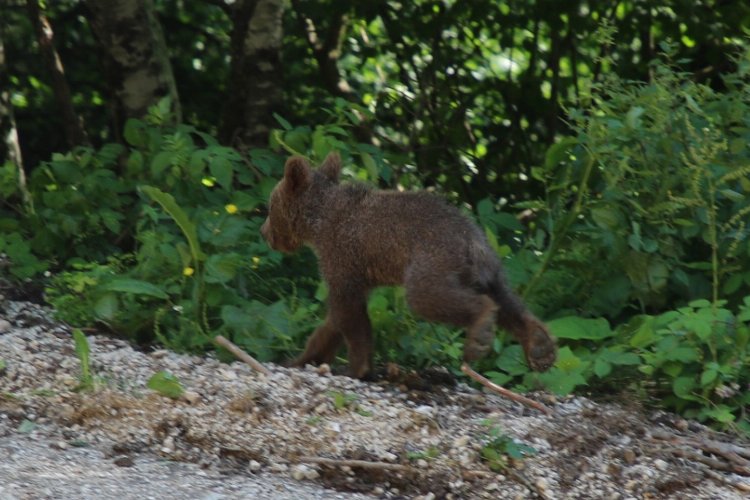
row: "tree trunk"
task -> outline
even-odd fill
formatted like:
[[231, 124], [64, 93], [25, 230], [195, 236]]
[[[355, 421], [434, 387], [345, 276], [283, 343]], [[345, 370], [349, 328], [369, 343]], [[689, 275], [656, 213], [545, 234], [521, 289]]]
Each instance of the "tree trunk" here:
[[12, 105], [10, 101], [10, 88], [8, 74], [6, 65], [3, 38], [4, 23], [0, 22], [0, 136], [2, 140], [0, 144], [0, 164], [8, 161], [16, 167], [18, 175], [18, 186], [24, 205], [29, 212], [34, 212], [31, 197], [26, 186], [26, 180], [19, 140]]
[[268, 135], [274, 123], [272, 113], [282, 99], [281, 83], [282, 71], [281, 65], [282, 19], [284, 0], [237, 0], [230, 11], [233, 28], [231, 39], [231, 61], [230, 76], [221, 121], [219, 135], [223, 143], [233, 145], [242, 151], [255, 146], [265, 146], [268, 142]]
[[28, 13], [35, 30], [40, 49], [46, 65], [52, 77], [52, 89], [59, 108], [62, 115], [63, 125], [66, 141], [69, 147], [85, 144], [88, 142], [80, 117], [75, 112], [72, 101], [70, 89], [66, 79], [62, 62], [55, 48], [53, 31], [48, 20], [40, 8], [38, 0], [27, 0]]
[[109, 81], [109, 85], [114, 97], [114, 119], [115, 129], [119, 130], [126, 119], [143, 117], [151, 105], [157, 104], [162, 97], [169, 96], [175, 121], [181, 122], [181, 110], [175, 81], [162, 29], [155, 12], [152, 0], [85, 0], [88, 11], [87, 18], [94, 34], [104, 54]]

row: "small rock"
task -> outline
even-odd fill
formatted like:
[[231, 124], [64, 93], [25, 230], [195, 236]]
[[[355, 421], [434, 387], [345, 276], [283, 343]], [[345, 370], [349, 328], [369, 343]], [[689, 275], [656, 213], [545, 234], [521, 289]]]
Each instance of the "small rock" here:
[[539, 478], [535, 483], [536, 486], [539, 490], [543, 492], [547, 490], [548, 488], [548, 484], [547, 480], [543, 478]]
[[384, 488], [377, 486], [372, 490], [372, 494], [376, 496], [380, 496], [384, 494], [385, 492]]
[[261, 468], [261, 464], [255, 460], [251, 460], [248, 465], [249, 470], [252, 472], [256, 472], [260, 470]]
[[201, 400], [201, 396], [196, 392], [190, 391], [186, 391], [181, 395], [181, 399], [186, 402], [192, 405], [194, 405], [200, 401]]
[[329, 365], [326, 363], [322, 363], [324, 364], [319, 365], [317, 369], [317, 373], [320, 375], [328, 375], [331, 373], [331, 369]]
[[385, 452], [381, 455], [381, 459], [387, 462], [394, 462], [398, 459], [397, 455], [394, 454], [389, 452]]
[[51, 447], [55, 449], [62, 450], [64, 450], [68, 448], [69, 447], [67, 443], [63, 441], [58, 441], [54, 443], [53, 443]]
[[168, 454], [174, 451], [174, 439], [170, 436], [169, 436], [163, 441], [161, 451], [166, 454]]
[[664, 471], [668, 469], [669, 468], [669, 464], [665, 461], [660, 459], [656, 459], [653, 463], [654, 467], [659, 470]]
[[463, 435], [454, 440], [453, 445], [454, 448], [460, 448], [467, 447], [465, 446], [469, 443], [470, 437], [467, 435]]
[[494, 491], [499, 489], [499, 484], [494, 482], [493, 482], [486, 485], [485, 490], [490, 491]]
[[287, 471], [289, 467], [285, 464], [281, 463], [272, 463], [269, 468], [270, 471], [276, 473], [282, 473]]
[[292, 469], [292, 477], [298, 481], [302, 481], [304, 479], [315, 479], [318, 475], [318, 471], [309, 467], [304, 464], [296, 464]]
[[682, 431], [687, 431], [689, 427], [689, 423], [684, 419], [678, 419], [678, 420], [674, 422], [674, 427], [679, 430]]
[[3, 333], [10, 330], [11, 328], [11, 324], [7, 320], [1, 319], [0, 320], [0, 333]]
[[428, 463], [427, 461], [423, 459], [419, 459], [416, 463], [417, 467], [422, 468], [426, 468], [428, 467]]
[[130, 467], [134, 466], [134, 462], [132, 458], [128, 456], [120, 456], [116, 458], [115, 458], [113, 462], [116, 465], [120, 467]]
[[634, 464], [636, 460], [636, 456], [635, 452], [631, 449], [627, 449], [623, 451], [622, 457], [624, 461], [628, 464]]

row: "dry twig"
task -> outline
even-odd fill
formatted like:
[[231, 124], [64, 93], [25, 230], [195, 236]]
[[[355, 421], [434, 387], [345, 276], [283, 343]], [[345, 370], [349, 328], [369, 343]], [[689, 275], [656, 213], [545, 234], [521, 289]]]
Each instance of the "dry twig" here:
[[551, 414], [552, 410], [546, 406], [540, 403], [502, 387], [492, 382], [472, 369], [466, 363], [462, 363], [461, 370], [468, 376], [494, 392], [504, 397], [540, 411], [547, 415]]
[[242, 350], [236, 345], [221, 335], [219, 335], [214, 338], [214, 342], [223, 347], [232, 353], [237, 358], [250, 366], [255, 370], [266, 375], [272, 374], [269, 370], [251, 356]]
[[[673, 434], [669, 432], [656, 429], [651, 432], [653, 438], [667, 441], [673, 444], [684, 446], [680, 448], [675, 448], [670, 450], [673, 454], [700, 462], [710, 466], [715, 469], [750, 476], [750, 461], [742, 457], [750, 457], [750, 450], [734, 444], [707, 439], [687, 438]], [[683, 448], [684, 447], [692, 448], [726, 459], [729, 463], [705, 456], [698, 452]]]
[[412, 472], [413, 468], [404, 465], [381, 462], [372, 462], [363, 460], [333, 459], [311, 456], [303, 456], [298, 458], [299, 462], [313, 463], [323, 465], [338, 467], [346, 466], [350, 467], [372, 469], [385, 470], [401, 472]]

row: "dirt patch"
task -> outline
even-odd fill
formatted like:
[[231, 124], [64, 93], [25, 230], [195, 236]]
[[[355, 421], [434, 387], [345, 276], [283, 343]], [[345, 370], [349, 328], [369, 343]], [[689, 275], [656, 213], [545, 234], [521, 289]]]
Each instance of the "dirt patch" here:
[[[271, 375], [262, 375], [239, 363], [223, 364], [214, 358], [179, 355], [167, 351], [139, 352], [126, 343], [106, 337], [90, 336], [92, 368], [97, 382], [94, 392], [76, 392], [79, 365], [68, 328], [49, 320], [49, 313], [31, 304], [8, 302], [0, 318], [0, 357], [7, 365], [0, 377], [0, 438], [17, 440], [47, 438], [58, 444], [46, 453], [67, 453], [82, 447], [116, 470], [136, 470], [143, 461], [162, 460], [181, 465], [181, 476], [163, 478], [183, 484], [201, 480], [200, 471], [238, 481], [266, 475], [289, 487], [304, 485], [389, 498], [412, 497], [439, 498], [745, 498], [748, 478], [672, 452], [682, 442], [708, 440], [747, 447], [737, 436], [725, 436], [667, 414], [646, 412], [633, 405], [594, 402], [583, 397], [555, 398], [546, 394], [533, 395], [555, 410], [550, 417], [465, 385], [443, 370], [423, 375], [393, 371], [379, 382], [364, 382], [330, 374], [326, 367], [298, 371], [270, 365]], [[536, 450], [522, 460], [504, 459], [504, 465], [487, 459], [486, 445], [499, 434]], [[173, 401], [145, 388], [147, 379], [160, 370], [170, 371], [190, 392], [190, 397]], [[15, 477], [7, 467], [0, 470], [0, 484]], [[37, 486], [29, 486], [29, 494], [41, 494]], [[327, 496], [319, 491], [299, 498]], [[664, 441], [665, 432], [678, 441]], [[726, 457], [710, 456], [719, 462]]]

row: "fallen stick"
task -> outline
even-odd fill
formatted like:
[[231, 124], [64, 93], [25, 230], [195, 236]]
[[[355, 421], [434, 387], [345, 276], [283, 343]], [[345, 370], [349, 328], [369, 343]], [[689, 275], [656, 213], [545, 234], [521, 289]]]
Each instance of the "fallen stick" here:
[[214, 339], [215, 343], [223, 347], [233, 354], [237, 358], [250, 366], [255, 370], [263, 374], [268, 375], [272, 374], [269, 370], [251, 356], [242, 350], [236, 345], [221, 335], [217, 335]]
[[731, 463], [726, 463], [717, 459], [705, 456], [698, 452], [682, 448], [674, 448], [672, 449], [666, 450], [676, 456], [697, 462], [707, 465], [713, 469], [737, 474], [745, 476], [750, 476], [750, 468]]
[[552, 410], [546, 406], [540, 403], [502, 387], [492, 382], [472, 369], [465, 362], [461, 366], [461, 370], [472, 379], [482, 384], [482, 385], [506, 398], [523, 404], [527, 406], [538, 410], [547, 415], [551, 414]]
[[750, 470], [750, 461], [742, 457], [750, 457], [750, 450], [734, 444], [701, 438], [688, 438], [673, 434], [659, 429], [656, 429], [651, 432], [652, 437], [663, 440], [699, 449], [703, 451], [714, 455], [723, 457], [744, 470]]
[[299, 462], [313, 463], [323, 465], [334, 466], [339, 467], [344, 466], [371, 469], [385, 470], [403, 472], [411, 472], [413, 468], [404, 465], [381, 462], [373, 462], [362, 460], [333, 459], [311, 456], [303, 456], [298, 458]]

